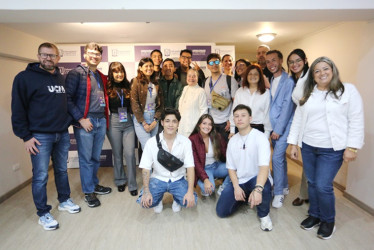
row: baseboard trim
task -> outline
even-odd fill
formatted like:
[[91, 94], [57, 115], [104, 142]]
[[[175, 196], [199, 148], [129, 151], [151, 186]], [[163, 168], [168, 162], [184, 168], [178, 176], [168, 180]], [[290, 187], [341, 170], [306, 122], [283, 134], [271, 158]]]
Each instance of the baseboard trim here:
[[32, 178], [31, 178], [27, 180], [21, 184], [4, 194], [5, 195], [0, 196], [0, 204], [12, 196], [25, 187], [32, 182]]
[[374, 216], [374, 209], [364, 203], [348, 193], [344, 191], [343, 194], [343, 196], [356, 205], [373, 216]]

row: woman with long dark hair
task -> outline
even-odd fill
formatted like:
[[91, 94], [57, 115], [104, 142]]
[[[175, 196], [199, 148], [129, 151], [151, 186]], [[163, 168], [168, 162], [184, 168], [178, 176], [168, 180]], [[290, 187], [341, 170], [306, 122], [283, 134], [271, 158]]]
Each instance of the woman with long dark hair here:
[[240, 58], [242, 59], [238, 59], [235, 63], [235, 71], [234, 76], [235, 80], [239, 83], [239, 86], [242, 86], [242, 82], [246, 71], [249, 65], [250, 67], [251, 63], [246, 59]]
[[[307, 59], [305, 52], [301, 49], [296, 49], [291, 52], [287, 58], [288, 69], [296, 85], [292, 93], [292, 100], [297, 106], [304, 93], [305, 82], [308, 76], [309, 65]], [[308, 191], [307, 182], [304, 170], [303, 169], [300, 187], [300, 191], [298, 197], [291, 203], [295, 206], [301, 206], [304, 202], [309, 203], [308, 195]]]
[[[127, 183], [132, 196], [137, 195], [136, 171], [135, 150], [135, 134], [130, 99], [130, 84], [127, 78], [124, 66], [119, 62], [112, 62], [109, 67], [107, 90], [109, 101], [109, 108], [111, 113], [109, 119], [109, 128], [107, 134], [112, 148], [113, 158], [114, 182], [117, 187], [119, 192], [123, 192]], [[124, 170], [123, 160], [123, 156], [125, 157], [127, 168], [127, 176]]]
[[321, 57], [316, 59], [310, 67], [308, 77], [305, 83], [304, 93], [296, 110], [287, 141], [291, 146], [291, 157], [296, 160], [298, 156], [298, 146], [301, 147], [303, 166], [308, 182], [308, 189], [310, 205], [307, 218], [301, 222], [301, 228], [308, 230], [318, 226], [317, 236], [322, 239], [330, 239], [335, 229], [335, 199], [333, 187], [333, 181], [343, 161], [348, 162], [355, 160], [357, 156], [357, 150], [364, 145], [364, 127], [363, 106], [361, 97], [355, 86], [349, 83], [342, 83], [336, 65], [328, 57]]
[[131, 105], [134, 115], [134, 125], [136, 134], [143, 150], [148, 139], [157, 134], [158, 130], [158, 122], [164, 107], [163, 96], [162, 91], [156, 79], [154, 72], [154, 64], [151, 58], [142, 58], [139, 63], [137, 76], [132, 80], [131, 95]]
[[[270, 103], [270, 94], [269, 90], [265, 86], [265, 78], [263, 74], [262, 70], [260, 66], [256, 64], [251, 64], [247, 69], [243, 75], [244, 77], [242, 86], [236, 92], [233, 104], [233, 110], [238, 104], [243, 104], [250, 107], [252, 111], [252, 116], [251, 127], [259, 130], [264, 133], [268, 138], [272, 129], [269, 117]], [[235, 133], [235, 127], [232, 113], [230, 116], [230, 139]]]
[[191, 140], [192, 144], [195, 166], [196, 180], [201, 190], [202, 196], [208, 196], [214, 193], [215, 189], [215, 178], [225, 178], [217, 193], [219, 196], [224, 188], [230, 181], [226, 167], [225, 160], [226, 162], [226, 154], [227, 144], [224, 138], [215, 130], [213, 117], [208, 114], [203, 114], [199, 119], [192, 133], [189, 138]]

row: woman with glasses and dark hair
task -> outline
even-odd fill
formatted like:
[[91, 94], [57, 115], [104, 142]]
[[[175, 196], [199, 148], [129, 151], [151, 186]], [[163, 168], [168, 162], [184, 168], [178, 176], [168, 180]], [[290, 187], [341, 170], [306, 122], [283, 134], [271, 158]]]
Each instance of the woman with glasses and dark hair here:
[[131, 105], [134, 115], [134, 125], [136, 134], [143, 150], [148, 139], [157, 134], [158, 130], [158, 122], [161, 116], [164, 106], [163, 96], [162, 91], [156, 79], [154, 72], [154, 64], [151, 58], [142, 58], [139, 63], [137, 76], [132, 80], [131, 95]]
[[[298, 105], [301, 98], [303, 97], [304, 91], [305, 82], [308, 76], [309, 65], [307, 59], [305, 52], [301, 49], [296, 49], [291, 52], [287, 58], [288, 69], [296, 85], [292, 93], [292, 99], [295, 104]], [[300, 187], [300, 191], [298, 197], [291, 203], [295, 206], [301, 206], [304, 202], [309, 203], [308, 195], [308, 191], [307, 182], [305, 174], [303, 169]]]
[[[252, 111], [252, 116], [251, 127], [259, 130], [265, 133], [266, 137], [268, 138], [272, 129], [269, 117], [270, 103], [270, 94], [269, 90], [265, 86], [265, 78], [263, 74], [262, 70], [260, 66], [256, 64], [253, 64], [248, 67], [246, 71], [243, 75], [244, 77], [242, 86], [236, 92], [233, 104], [233, 110], [238, 104], [243, 104], [250, 107]], [[233, 118], [233, 113], [230, 116], [230, 139], [235, 133], [235, 126]]]
[[251, 64], [247, 59], [238, 59], [235, 64], [235, 71], [234, 76], [235, 80], [239, 83], [239, 87], [242, 86], [242, 82], [244, 77], [244, 75], [247, 69]]
[[187, 86], [184, 87], [183, 91], [179, 100], [179, 111], [182, 117], [178, 129], [178, 133], [188, 137], [193, 130], [196, 123], [201, 115], [208, 113], [207, 101], [204, 89], [198, 85], [199, 73], [196, 69], [192, 68], [187, 71]]
[[364, 128], [363, 105], [361, 96], [353, 84], [341, 82], [336, 65], [328, 57], [321, 57], [316, 59], [310, 67], [303, 94], [295, 113], [287, 141], [291, 146], [291, 158], [298, 159], [298, 146], [301, 147], [303, 166], [308, 182], [308, 190], [310, 205], [307, 218], [301, 222], [301, 228], [308, 230], [318, 226], [317, 236], [322, 239], [330, 239], [335, 229], [335, 199], [333, 187], [333, 181], [343, 161], [348, 162], [355, 160], [357, 156], [357, 150], [364, 145]]
[[219, 196], [224, 188], [230, 181], [226, 167], [225, 160], [226, 162], [226, 154], [227, 144], [224, 138], [215, 130], [213, 117], [208, 114], [204, 114], [199, 119], [189, 139], [191, 139], [195, 165], [195, 171], [196, 181], [200, 188], [202, 196], [209, 196], [213, 194], [215, 190], [215, 178], [225, 178], [217, 193]]
[[[132, 115], [130, 99], [130, 91], [131, 87], [126, 75], [125, 67], [119, 62], [112, 62], [109, 67], [107, 90], [109, 101], [110, 116], [109, 117], [109, 127], [107, 134], [112, 148], [113, 158], [114, 181], [120, 193], [125, 190], [126, 184], [128, 184], [129, 190], [132, 196], [137, 195], [136, 171], [135, 150], [135, 133]], [[123, 160], [123, 156], [125, 157], [127, 168], [127, 176], [124, 170]]]

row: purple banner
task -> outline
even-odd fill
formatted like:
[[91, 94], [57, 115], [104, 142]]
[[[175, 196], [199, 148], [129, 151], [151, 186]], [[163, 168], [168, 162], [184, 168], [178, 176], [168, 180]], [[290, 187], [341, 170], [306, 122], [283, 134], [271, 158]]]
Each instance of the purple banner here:
[[60, 72], [65, 78], [66, 76], [71, 70], [76, 68], [79, 64], [79, 62], [75, 62], [77, 63], [59, 63], [58, 66]]
[[75, 137], [73, 133], [71, 133], [69, 134], [70, 138], [70, 146], [69, 151], [77, 151], [77, 145]]
[[135, 61], [137, 62], [141, 60], [142, 58], [146, 57], [150, 57], [150, 53], [155, 49], [161, 50], [161, 46], [157, 45], [150, 45], [148, 46], [135, 46]]
[[186, 46], [186, 48], [191, 50], [192, 52], [192, 61], [206, 61], [207, 57], [211, 52], [211, 46]]
[[[108, 62], [108, 47], [106, 46], [102, 46], [103, 51], [102, 55], [102, 59], [101, 62]], [[83, 56], [84, 56], [84, 50], [85, 46], [81, 46], [80, 48], [81, 52], [81, 62], [85, 62], [86, 61]]]
[[108, 149], [104, 150], [101, 151], [100, 160], [100, 166], [105, 167], [111, 167], [112, 165], [112, 150]]

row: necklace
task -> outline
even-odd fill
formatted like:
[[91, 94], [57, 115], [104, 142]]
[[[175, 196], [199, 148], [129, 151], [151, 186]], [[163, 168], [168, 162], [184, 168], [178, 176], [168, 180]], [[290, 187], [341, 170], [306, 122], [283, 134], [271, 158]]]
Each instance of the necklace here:
[[240, 137], [243, 143], [242, 149], [245, 150], [246, 148], [246, 147], [245, 143], [249, 135], [249, 133], [248, 133], [243, 141], [243, 137], [241, 135]]

